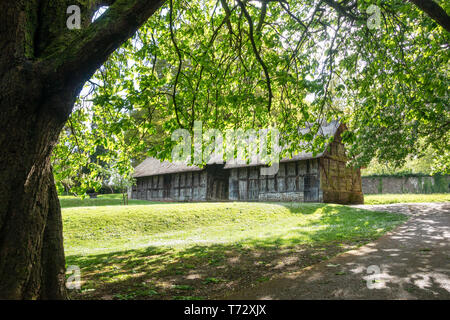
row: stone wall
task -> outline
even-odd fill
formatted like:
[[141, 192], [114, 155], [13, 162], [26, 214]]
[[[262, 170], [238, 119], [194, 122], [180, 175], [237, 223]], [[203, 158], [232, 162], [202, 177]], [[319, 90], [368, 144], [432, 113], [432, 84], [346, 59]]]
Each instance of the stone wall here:
[[397, 177], [390, 176], [368, 177], [362, 177], [362, 189], [365, 194], [374, 194], [389, 193], [393, 194], [410, 193], [450, 193], [450, 176], [419, 176]]

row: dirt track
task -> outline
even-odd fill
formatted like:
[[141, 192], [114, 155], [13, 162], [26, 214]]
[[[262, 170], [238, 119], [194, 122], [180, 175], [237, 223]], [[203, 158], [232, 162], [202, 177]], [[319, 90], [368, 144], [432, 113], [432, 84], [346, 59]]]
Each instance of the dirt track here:
[[375, 241], [355, 250], [350, 251], [328, 260], [294, 273], [286, 274], [251, 288], [246, 288], [223, 299], [450, 299], [450, 203], [415, 203], [410, 204], [376, 205], [361, 205], [356, 207], [372, 210], [402, 213], [411, 216], [408, 221], [394, 230]]

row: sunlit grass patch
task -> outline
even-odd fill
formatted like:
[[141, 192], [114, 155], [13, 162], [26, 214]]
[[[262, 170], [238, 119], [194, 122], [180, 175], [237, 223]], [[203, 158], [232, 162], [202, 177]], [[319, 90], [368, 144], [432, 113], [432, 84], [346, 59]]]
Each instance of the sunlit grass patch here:
[[423, 202], [421, 203], [434, 202], [450, 202], [450, 192], [445, 194], [374, 194], [364, 195], [364, 203], [369, 205], [382, 204], [405, 203], [416, 203]]
[[[103, 195], [98, 195], [97, 198], [92, 198], [87, 197], [83, 199], [81, 197], [71, 196], [59, 196], [60, 203], [62, 208], [76, 207], [97, 206], [110, 206], [123, 205], [123, 201], [122, 194], [105, 194]], [[147, 205], [152, 202], [141, 200], [128, 200], [129, 205], [135, 205], [142, 204]]]

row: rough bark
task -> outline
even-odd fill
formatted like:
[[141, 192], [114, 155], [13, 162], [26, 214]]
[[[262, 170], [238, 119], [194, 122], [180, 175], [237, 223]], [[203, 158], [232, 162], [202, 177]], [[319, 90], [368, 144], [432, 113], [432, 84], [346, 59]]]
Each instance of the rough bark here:
[[[92, 7], [83, 7], [83, 29], [75, 32], [68, 30], [65, 25], [66, 9], [69, 1], [61, 0], [26, 1], [22, 0], [12, 1], [0, 0], [0, 202], [0, 299], [65, 299], [65, 264], [63, 244], [61, 211], [53, 179], [50, 158], [54, 146], [57, 142], [59, 134], [72, 110], [75, 99], [84, 83], [118, 46], [130, 37], [160, 6], [165, 1], [137, 0], [89, 1]], [[110, 8], [99, 20], [91, 24], [89, 18], [97, 6], [104, 3], [112, 4]]]
[[0, 199], [0, 299], [35, 299], [43, 297], [65, 298], [64, 281], [64, 254], [62, 244], [62, 229], [60, 208], [54, 184], [50, 163], [50, 157], [53, 147], [57, 141], [59, 133], [64, 124], [64, 119], [49, 112], [50, 106], [62, 103], [68, 105], [74, 102], [72, 95], [45, 96], [42, 83], [42, 75], [39, 70], [21, 65], [9, 71], [0, 84], [0, 122], [3, 132], [0, 138]]
[[424, 12], [441, 26], [448, 32], [450, 32], [450, 17], [447, 13], [439, 4], [432, 0], [408, 0], [413, 3]]
[[[448, 32], [450, 32], [450, 17], [444, 9], [436, 2], [432, 0], [407, 0], [412, 3], [431, 18]], [[322, 0], [325, 4], [331, 7], [344, 16], [348, 18], [353, 21], [361, 20], [351, 11], [356, 7], [354, 5], [346, 6], [335, 0]]]

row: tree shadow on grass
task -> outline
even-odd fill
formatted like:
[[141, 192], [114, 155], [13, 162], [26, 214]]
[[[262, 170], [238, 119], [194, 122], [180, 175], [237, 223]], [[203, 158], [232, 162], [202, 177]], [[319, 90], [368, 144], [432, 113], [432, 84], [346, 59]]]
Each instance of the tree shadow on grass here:
[[[283, 274], [294, 272], [327, 259], [347, 250], [363, 245], [403, 221], [405, 217], [393, 214], [372, 212], [361, 210], [350, 210], [343, 206], [312, 205], [312, 211], [306, 210], [307, 214], [312, 213], [319, 208], [323, 212], [318, 219], [313, 219], [289, 230], [286, 234], [259, 238], [248, 238], [235, 243], [224, 244], [196, 245], [182, 248], [160, 247], [150, 246], [144, 249], [89, 255], [76, 255], [67, 257], [67, 264], [81, 266], [82, 291], [70, 290], [71, 299], [188, 299], [205, 298], [212, 299], [223, 296], [240, 289], [264, 282]], [[292, 213], [305, 214], [302, 210], [290, 204], [286, 205]]]
[[345, 254], [332, 259], [332, 262], [320, 263], [309, 270], [289, 275], [284, 275], [275, 281], [268, 282], [256, 287], [226, 296], [231, 299], [396, 299], [450, 299], [450, 204], [439, 204], [435, 205], [406, 205], [402, 208], [390, 208], [397, 212], [404, 209], [409, 211], [410, 219], [389, 234], [357, 250], [353, 250]]

